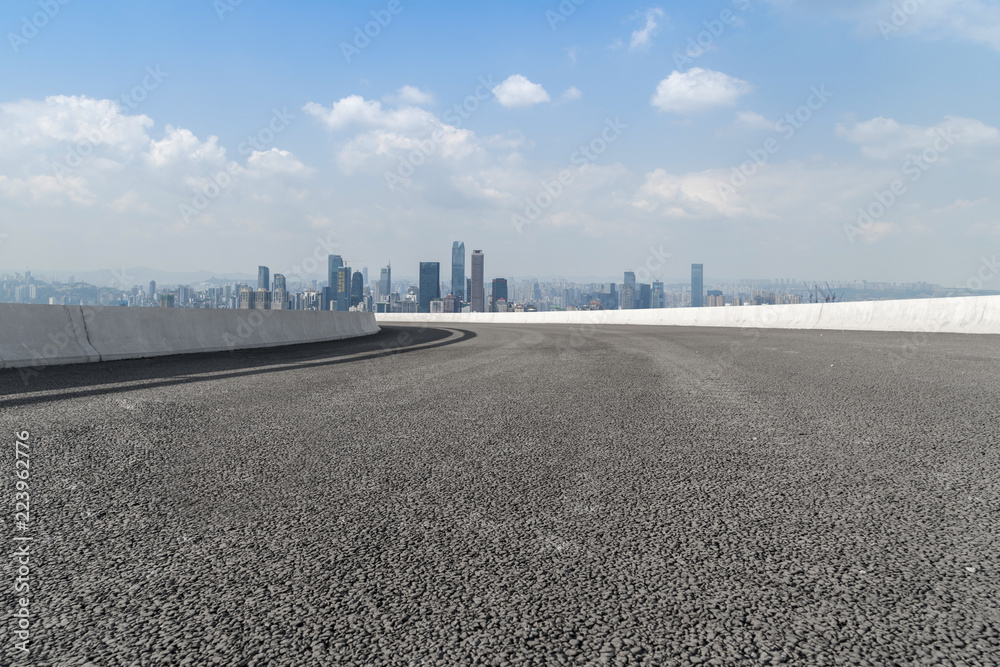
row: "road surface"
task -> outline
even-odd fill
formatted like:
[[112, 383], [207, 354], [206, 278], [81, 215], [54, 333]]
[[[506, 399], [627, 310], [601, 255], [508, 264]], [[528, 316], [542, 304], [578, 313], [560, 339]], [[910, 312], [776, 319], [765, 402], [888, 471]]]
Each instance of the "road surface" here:
[[[0, 424], [8, 435], [4, 497], [14, 498], [14, 432], [29, 431], [31, 521], [23, 532], [15, 527], [13, 504], [3, 512], [7, 537], [31, 536], [30, 652], [15, 651], [12, 621], [3, 628], [5, 659], [14, 664], [381, 665], [995, 664], [1000, 658], [1000, 336], [629, 327], [450, 325], [437, 328], [394, 326], [371, 338], [290, 348], [40, 369], [0, 372]], [[6, 588], [17, 575], [17, 560], [6, 558]]]

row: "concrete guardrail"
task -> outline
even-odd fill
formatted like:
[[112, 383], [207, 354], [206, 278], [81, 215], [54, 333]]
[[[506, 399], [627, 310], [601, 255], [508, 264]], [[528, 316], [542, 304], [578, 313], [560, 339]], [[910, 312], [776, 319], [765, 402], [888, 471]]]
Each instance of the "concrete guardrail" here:
[[7, 368], [67, 364], [265, 347], [329, 341], [374, 334], [380, 330], [372, 313], [348, 312], [180, 309], [0, 304], [0, 367]]
[[935, 333], [1000, 334], [1000, 296], [785, 305], [631, 310], [518, 313], [410, 314], [376, 314], [379, 323], [423, 322], [442, 324], [452, 323], [543, 324], [600, 324], [798, 329], [890, 331]]

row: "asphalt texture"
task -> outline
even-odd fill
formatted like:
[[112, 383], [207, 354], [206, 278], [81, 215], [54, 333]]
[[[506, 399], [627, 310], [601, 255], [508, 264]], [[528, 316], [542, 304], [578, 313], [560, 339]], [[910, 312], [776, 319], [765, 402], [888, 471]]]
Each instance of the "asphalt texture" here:
[[[13, 503], [2, 512], [9, 550], [16, 536], [32, 535], [29, 654], [13, 649], [12, 619], [1, 630], [0, 663], [48, 665], [625, 665], [755, 664], [988, 665], [1000, 663], [1000, 336], [630, 327], [451, 325], [434, 328], [393, 326], [373, 338], [279, 349], [50, 368], [0, 372], [0, 425], [6, 435], [4, 498], [13, 499], [14, 431], [30, 432], [31, 520], [27, 532], [15, 529]], [[3, 558], [5, 605], [13, 610], [16, 560]]]

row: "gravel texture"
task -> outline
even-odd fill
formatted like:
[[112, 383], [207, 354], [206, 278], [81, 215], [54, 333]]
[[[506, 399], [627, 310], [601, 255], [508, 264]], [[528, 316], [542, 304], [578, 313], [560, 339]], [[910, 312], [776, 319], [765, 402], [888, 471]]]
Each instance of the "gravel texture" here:
[[[33, 535], [30, 654], [13, 651], [12, 622], [3, 625], [0, 663], [50, 665], [485, 665], [900, 664], [988, 665], [1000, 663], [1000, 362], [1000, 336], [624, 327], [451, 325], [435, 329], [395, 326], [367, 339], [280, 349], [40, 369], [24, 382], [21, 371], [0, 371], [0, 425], [6, 435], [4, 498], [13, 498], [13, 432], [30, 431], [32, 516], [28, 533], [15, 530], [12, 504], [2, 512], [8, 546], [17, 535]], [[15, 578], [16, 562], [6, 557], [3, 587]]]

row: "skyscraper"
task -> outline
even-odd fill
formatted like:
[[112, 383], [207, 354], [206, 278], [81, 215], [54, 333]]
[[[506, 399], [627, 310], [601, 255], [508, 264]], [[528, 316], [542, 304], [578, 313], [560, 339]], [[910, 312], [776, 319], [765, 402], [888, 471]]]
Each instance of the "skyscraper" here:
[[451, 293], [460, 300], [464, 300], [465, 296], [465, 247], [464, 242], [454, 241], [452, 249], [451, 288]]
[[421, 262], [419, 266], [419, 283], [418, 306], [418, 313], [430, 313], [430, 301], [440, 298], [440, 262]]
[[631, 301], [627, 303], [623, 303], [620, 307], [622, 309], [632, 309], [637, 306], [638, 292], [636, 288], [636, 282], [635, 273], [631, 271], [624, 272], [623, 294], [625, 288], [631, 288], [630, 292], [631, 296]]
[[637, 284], [637, 291], [633, 294], [637, 295], [637, 301], [636, 308], [641, 309], [649, 309], [651, 306], [652, 295], [651, 286], [648, 284]]
[[471, 294], [470, 298], [471, 312], [485, 312], [484, 277], [484, 253], [480, 250], [474, 250], [472, 255], [471, 280]]
[[337, 269], [335, 288], [335, 296], [336, 310], [341, 311], [348, 311], [350, 304], [350, 296], [352, 272], [350, 267], [342, 266]]
[[271, 290], [269, 268], [265, 266], [258, 266], [258, 289]]
[[381, 272], [379, 286], [379, 295], [381, 300], [388, 300], [391, 293], [391, 263], [385, 267], [381, 269]]
[[504, 299], [504, 302], [509, 302], [508, 293], [508, 283], [506, 279], [496, 278], [492, 282], [490, 309], [491, 312], [497, 312], [497, 304], [500, 299]]
[[286, 290], [286, 280], [284, 274], [275, 274], [273, 278], [274, 281], [273, 288], [274, 291], [281, 290]]
[[703, 269], [703, 264], [692, 264], [691, 275], [691, 307], [704, 307]]
[[328, 255], [328, 284], [331, 288], [335, 288], [336, 284], [337, 271], [344, 266], [343, 258], [339, 255]]
[[350, 292], [350, 305], [355, 306], [359, 304], [362, 299], [364, 290], [364, 280], [363, 273], [355, 271], [352, 276]]
[[344, 265], [341, 255], [328, 255], [328, 277], [327, 286], [323, 291], [322, 307], [325, 309], [337, 308], [332, 305], [338, 302], [337, 284], [338, 276], [338, 272]]
[[156, 282], [151, 280], [149, 284], [149, 296], [151, 299], [156, 292]]

